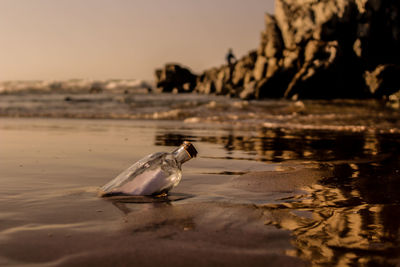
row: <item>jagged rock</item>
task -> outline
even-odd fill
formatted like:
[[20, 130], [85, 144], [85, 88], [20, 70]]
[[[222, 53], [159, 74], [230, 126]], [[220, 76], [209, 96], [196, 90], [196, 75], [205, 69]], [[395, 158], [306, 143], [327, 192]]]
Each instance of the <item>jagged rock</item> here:
[[248, 72], [248, 68], [246, 68], [245, 63], [244, 61], [238, 61], [236, 65], [233, 73], [232, 82], [234, 85], [239, 86], [243, 85], [244, 78], [247, 72]]
[[244, 85], [245, 85], [254, 80], [254, 77], [252, 71], [248, 71], [250, 72], [247, 72], [244, 78]]
[[300, 49], [291, 50], [287, 50], [287, 49], [283, 51], [282, 69], [283, 68], [286, 70], [293, 70], [299, 67], [299, 65], [298, 67]]
[[267, 58], [263, 56], [258, 56], [255, 65], [253, 72], [253, 76], [255, 79], [256, 80], [261, 80], [265, 75], [267, 67]]
[[191, 92], [195, 88], [197, 76], [191, 73], [191, 71], [187, 68], [185, 68], [177, 64], [166, 64], [163, 69], [159, 69], [155, 71], [157, 89], [158, 88], [163, 92], [171, 92], [174, 90], [179, 93], [184, 92]]
[[276, 0], [275, 11], [275, 16], [278, 24], [281, 31], [286, 49], [294, 49], [298, 46], [312, 39], [329, 41], [335, 39], [343, 39], [351, 29], [348, 24], [356, 14], [357, 7], [354, 1], [348, 0], [316, 1], [314, 0]]
[[223, 66], [219, 71], [217, 75], [217, 78], [215, 82], [215, 90], [216, 94], [221, 95], [226, 94], [230, 92], [231, 85], [228, 86], [228, 83], [230, 83], [234, 67], [235, 66]]
[[326, 98], [329, 95], [326, 91], [327, 81], [324, 80], [327, 73], [334, 71], [334, 64], [337, 59], [337, 54], [338, 44], [334, 41], [328, 45], [319, 41], [313, 40], [306, 45], [304, 56], [305, 61], [302, 67], [297, 73], [289, 85], [284, 95], [286, 98], [290, 98], [296, 95], [302, 97]]
[[237, 97], [239, 97], [244, 88], [249, 82], [253, 80], [253, 71], [255, 64], [257, 56], [257, 52], [252, 50], [249, 54], [239, 59], [236, 63], [229, 66], [225, 65], [219, 68], [214, 68], [207, 70], [202, 74], [198, 76], [197, 83], [195, 90], [200, 93], [207, 94], [220, 94], [224, 95], [225, 94]]
[[266, 14], [265, 17], [266, 31], [265, 35], [266, 41], [265, 45], [264, 54], [267, 58], [280, 58], [282, 54], [283, 48], [283, 42], [281, 32], [277, 24], [275, 17], [269, 14]]
[[[265, 29], [261, 34], [261, 39], [257, 50], [242, 58], [232, 65], [207, 70], [197, 78], [196, 91], [202, 93], [228, 94], [246, 99], [255, 98], [297, 97], [302, 98], [351, 98], [380, 97], [399, 91], [395, 78], [400, 64], [400, 1], [396, 0], [275, 0], [275, 15], [265, 15]], [[192, 82], [179, 80], [175, 70], [170, 75], [166, 68], [155, 73], [165, 91], [171, 91], [174, 87], [178, 91], [191, 91], [194, 86]]]
[[239, 60], [237, 62], [235, 66], [232, 78], [232, 82], [234, 86], [239, 87], [237, 86], [242, 86], [246, 83], [246, 79], [249, 75], [248, 73], [253, 71], [255, 64], [257, 56], [256, 52], [254, 51], [253, 51]]
[[337, 41], [326, 42], [313, 40], [307, 44], [304, 53], [304, 64], [296, 74], [287, 89], [284, 95], [287, 99], [295, 96], [299, 98], [341, 98], [345, 97], [352, 98], [364, 98], [368, 96], [359, 78], [359, 70], [352, 67], [352, 64], [348, 64], [341, 50]]
[[213, 68], [206, 71], [198, 77], [196, 86], [195, 91], [201, 93], [206, 94], [210, 94], [215, 93], [215, 82], [218, 74], [218, 70], [217, 68]]
[[278, 59], [276, 58], [270, 58], [268, 62], [268, 65], [265, 77], [268, 78], [272, 77], [273, 76], [278, 72], [280, 68]]
[[387, 64], [385, 65], [380, 65], [374, 70], [370, 72], [366, 72], [365, 79], [371, 93], [374, 97], [379, 97], [388, 96], [400, 90], [400, 79], [399, 81], [400, 73], [400, 65]]
[[358, 56], [363, 60], [363, 64], [370, 70], [375, 69], [378, 64], [398, 64], [400, 61], [400, 1], [380, 0], [356, 0], [357, 5], [359, 10], [357, 30], [356, 35], [357, 39], [354, 45], [355, 50]]
[[161, 69], [156, 69], [155, 72], [156, 82], [160, 81], [163, 70]]
[[197, 84], [196, 88], [194, 89], [198, 92], [204, 94], [211, 94], [215, 92], [215, 86], [213, 81], [212, 80], [208, 80]]
[[256, 86], [255, 97], [256, 99], [271, 98], [280, 98], [284, 97], [284, 94], [292, 78], [295, 74], [295, 70], [291, 69], [279, 68], [271, 77], [265, 78], [257, 82]]
[[261, 34], [260, 39], [260, 43], [257, 49], [257, 54], [263, 56], [265, 56], [265, 50], [267, 43], [267, 35], [266, 31], [262, 31]]
[[252, 81], [248, 83], [244, 86], [244, 88], [242, 92], [240, 92], [239, 96], [241, 99], [245, 99], [247, 100], [255, 98], [256, 86], [256, 81]]

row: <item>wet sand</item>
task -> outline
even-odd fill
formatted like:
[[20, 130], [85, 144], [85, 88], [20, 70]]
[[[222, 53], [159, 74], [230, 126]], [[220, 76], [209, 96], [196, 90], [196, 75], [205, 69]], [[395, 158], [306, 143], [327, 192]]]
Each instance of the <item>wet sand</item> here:
[[225, 152], [216, 146], [194, 140], [201, 156], [197, 159], [185, 164], [183, 180], [166, 201], [154, 201], [150, 199], [103, 199], [96, 196], [98, 188], [140, 157], [154, 151], [170, 151], [172, 147], [154, 146], [157, 129], [171, 128], [170, 124], [161, 125], [149, 122], [23, 119], [2, 119], [0, 132], [1, 140], [1, 166], [2, 178], [0, 214], [2, 222], [0, 228], [0, 265], [81, 266], [137, 265], [145, 266], [164, 265], [185, 266], [189, 263], [194, 266], [218, 265], [223, 266], [265, 266], [265, 264], [299, 266], [303, 261], [287, 255], [293, 248], [290, 242], [290, 232], [265, 225], [269, 215], [254, 205], [254, 201], [272, 201], [277, 193], [264, 196], [254, 195], [229, 185], [233, 175], [210, 174], [208, 173], [262, 170], [272, 170], [276, 166], [254, 161], [209, 159], [216, 156], [224, 156]]
[[[361, 150], [353, 149], [349, 158], [345, 149], [361, 141], [353, 135], [341, 137], [350, 140], [342, 146], [329, 143], [337, 138], [321, 133], [307, 140], [318, 140], [317, 147], [312, 142], [290, 150], [290, 145], [304, 138], [291, 133], [279, 136], [279, 142], [271, 144], [271, 133], [267, 130], [259, 137], [257, 132], [250, 130], [202, 125], [188, 125], [175, 121], [75, 120], [61, 119], [0, 119], [0, 169], [1, 173], [0, 202], [0, 265], [35, 266], [220, 266], [329, 266], [359, 263], [396, 264], [399, 256], [398, 233], [400, 222], [394, 218], [390, 222], [384, 219], [399, 210], [400, 199], [396, 194], [399, 184], [397, 145], [392, 139], [376, 139], [379, 145], [362, 139]], [[98, 198], [97, 193], [100, 186], [107, 182], [128, 166], [143, 156], [156, 151], [170, 151], [183, 140], [193, 141], [199, 153], [199, 157], [183, 165], [183, 180], [167, 199], [135, 198]], [[368, 173], [384, 176], [377, 185], [365, 178]], [[269, 149], [257, 146], [261, 139]], [[369, 190], [371, 186], [379, 191], [374, 194]], [[383, 191], [384, 184], [392, 188]]]

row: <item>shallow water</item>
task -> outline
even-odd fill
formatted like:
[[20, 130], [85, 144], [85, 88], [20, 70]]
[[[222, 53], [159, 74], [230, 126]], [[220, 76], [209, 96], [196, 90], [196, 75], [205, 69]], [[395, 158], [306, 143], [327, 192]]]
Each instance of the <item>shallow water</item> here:
[[[306, 106], [313, 106], [300, 124], [290, 123], [281, 118], [282, 112], [273, 116], [274, 121], [259, 117], [254, 120], [247, 118], [230, 123], [220, 118], [229, 115], [227, 110], [217, 113], [221, 117], [211, 119], [214, 115], [199, 113], [177, 120], [115, 120], [30, 119], [2, 118], [0, 122], [0, 170], [1, 176], [0, 199], [0, 265], [46, 265], [51, 266], [128, 264], [134, 262], [147, 267], [156, 264], [185, 266], [189, 260], [196, 266], [218, 265], [287, 266], [311, 265], [320, 266], [397, 266], [400, 261], [400, 221], [398, 217], [400, 181], [399, 151], [400, 144], [395, 110], [380, 108], [374, 102], [345, 104], [358, 114], [374, 107], [380, 111], [365, 124], [359, 115], [360, 121], [324, 117], [325, 125], [308, 118], [311, 113], [318, 114], [319, 102], [309, 102]], [[183, 165], [183, 180], [167, 199], [136, 198], [132, 199], [102, 199], [97, 197], [98, 188], [141, 157], [156, 151], [170, 151], [184, 140], [192, 141], [199, 152], [199, 157]], [[216, 107], [220, 98], [204, 99], [204, 105]], [[240, 109], [238, 102], [223, 98], [223, 102]], [[278, 101], [272, 106], [282, 105], [285, 110], [293, 104]], [[356, 116], [350, 112], [343, 111], [341, 118]], [[331, 104], [331, 109], [340, 110], [344, 106]], [[273, 105], [268, 102], [255, 105]]]
[[271, 129], [314, 130], [388, 133], [400, 133], [399, 121], [400, 113], [397, 103], [374, 100], [333, 100], [329, 101], [319, 100], [292, 101], [280, 100], [246, 101], [220, 96], [189, 94], [126, 94], [107, 92], [97, 94], [73, 93], [29, 93], [17, 92], [15, 93], [0, 94], [0, 117], [26, 117], [108, 119], [163, 120], [176, 120], [183, 121], [188, 124], [210, 123], [244, 127], [263, 127]]

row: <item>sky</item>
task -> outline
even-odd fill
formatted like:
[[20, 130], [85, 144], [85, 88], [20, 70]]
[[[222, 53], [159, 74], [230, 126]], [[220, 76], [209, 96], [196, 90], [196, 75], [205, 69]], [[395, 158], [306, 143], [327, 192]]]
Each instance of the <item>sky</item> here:
[[232, 48], [235, 55], [239, 58], [258, 46], [261, 32], [264, 28], [264, 13], [273, 13], [274, 1], [270, 0], [98, 0], [0, 0], [0, 81], [17, 80], [55, 80], [78, 79], [137, 79], [154, 80], [154, 69], [164, 66], [168, 62], [179, 63], [198, 73], [208, 68], [223, 64], [228, 48]]

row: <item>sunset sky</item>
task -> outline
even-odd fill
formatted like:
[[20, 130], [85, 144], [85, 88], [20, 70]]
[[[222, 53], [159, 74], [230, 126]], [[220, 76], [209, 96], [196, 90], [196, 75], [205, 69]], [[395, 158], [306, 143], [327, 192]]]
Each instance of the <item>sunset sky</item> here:
[[122, 78], [153, 79], [154, 69], [168, 62], [177, 62], [189, 66], [195, 71], [200, 71], [223, 63], [227, 49], [231, 47], [238, 58], [258, 46], [261, 32], [264, 28], [264, 12], [273, 13], [274, 0], [268, 0], [113, 0], [0, 0], [0, 80], [61, 80], [74, 78], [93, 79]]

